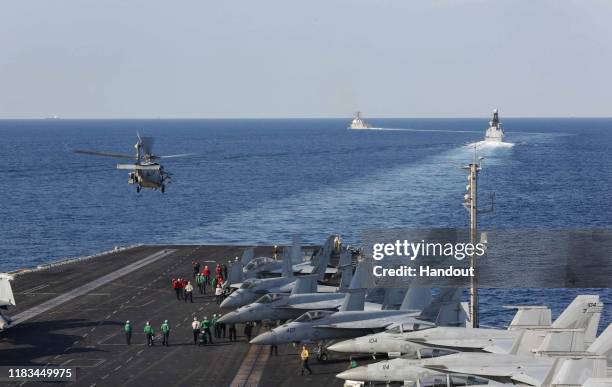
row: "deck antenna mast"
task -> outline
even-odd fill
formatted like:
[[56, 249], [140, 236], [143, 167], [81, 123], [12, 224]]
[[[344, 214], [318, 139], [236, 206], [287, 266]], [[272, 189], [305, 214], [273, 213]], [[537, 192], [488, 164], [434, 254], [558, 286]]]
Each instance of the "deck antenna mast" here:
[[[491, 204], [489, 208], [483, 209], [478, 208], [478, 197], [477, 193], [478, 181], [478, 176], [483, 167], [483, 163], [484, 157], [477, 157], [477, 144], [474, 144], [473, 162], [461, 168], [469, 171], [468, 180], [468, 184], [466, 187], [467, 192], [464, 197], [464, 206], [470, 214], [470, 244], [475, 245], [482, 242], [486, 247], [487, 241], [486, 233], [483, 233], [480, 241], [477, 241], [478, 233], [478, 214], [483, 213], [492, 212], [494, 208], [494, 195], [491, 195]], [[470, 279], [470, 323], [472, 328], [479, 328], [478, 305], [478, 276], [476, 255], [473, 253], [469, 255], [470, 261], [470, 266], [473, 270], [474, 275]]]

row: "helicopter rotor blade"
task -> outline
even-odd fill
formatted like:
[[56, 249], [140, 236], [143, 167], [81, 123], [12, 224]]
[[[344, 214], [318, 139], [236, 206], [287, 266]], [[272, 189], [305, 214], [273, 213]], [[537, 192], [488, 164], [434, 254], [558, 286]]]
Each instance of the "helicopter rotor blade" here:
[[159, 159], [177, 158], [182, 157], [187, 157], [195, 155], [192, 153], [185, 153], [187, 154], [183, 154], [167, 155], [159, 156], [155, 155], [154, 158]]
[[153, 155], [152, 150], [154, 142], [154, 141], [153, 137], [139, 136], [138, 135], [140, 146], [141, 146], [143, 150], [145, 155]]
[[110, 152], [103, 152], [87, 150], [74, 150], [74, 153], [98, 156], [109, 157], [117, 158], [132, 159], [137, 159], [134, 156], [126, 154]]

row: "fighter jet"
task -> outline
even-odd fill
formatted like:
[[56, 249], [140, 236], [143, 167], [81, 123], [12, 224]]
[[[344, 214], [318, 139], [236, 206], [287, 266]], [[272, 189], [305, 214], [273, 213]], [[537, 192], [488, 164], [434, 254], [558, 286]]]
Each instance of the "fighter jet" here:
[[[570, 328], [540, 328], [546, 331], [544, 339], [540, 341], [534, 340], [532, 336], [524, 334], [530, 330], [524, 329], [519, 331], [521, 335], [508, 354], [461, 352], [457, 352], [452, 349], [428, 348], [418, 351], [418, 360], [399, 358], [345, 371], [337, 376], [342, 379], [368, 381], [411, 381], [415, 382], [424, 377], [456, 373], [481, 377], [504, 383], [521, 383], [540, 386], [557, 368], [559, 359], [581, 356], [611, 356], [612, 346], [612, 328], [608, 328], [597, 340], [593, 340], [602, 310], [599, 303], [585, 303], [582, 308], [574, 308], [561, 316], [554, 322]], [[532, 348], [532, 354], [519, 354], [520, 349]], [[584, 353], [585, 343], [590, 343], [588, 354]]]
[[[312, 274], [316, 266], [313, 258], [306, 260], [302, 253], [301, 249], [299, 236], [294, 236], [291, 250], [289, 256], [285, 256], [282, 261], [271, 257], [264, 256], [254, 258], [242, 268], [245, 278], [262, 278], [281, 275], [284, 265], [283, 260], [290, 259], [291, 261], [293, 273], [300, 275]], [[336, 274], [339, 269], [332, 267], [326, 267], [325, 274]]]
[[[403, 332], [400, 326], [390, 328], [386, 331], [333, 344], [329, 349], [333, 351], [345, 353], [386, 353], [390, 356], [410, 355], [415, 356], [418, 349], [426, 347], [449, 348], [461, 351], [478, 351], [496, 353], [508, 353], [520, 335], [520, 329], [529, 329], [528, 335], [542, 339], [544, 334], [536, 328], [543, 328], [551, 326], [551, 313], [549, 308], [540, 306], [513, 306], [518, 310], [507, 330], [480, 328], [466, 330], [458, 327], [437, 327], [426, 331], [410, 332]], [[598, 303], [599, 296], [581, 295], [572, 302], [554, 323], [553, 327], [569, 327], [570, 316], [590, 304]], [[597, 329], [598, 320], [592, 319], [593, 325], [590, 329]], [[590, 336], [594, 339], [594, 333]], [[604, 304], [599, 304], [601, 308]]]
[[[401, 323], [412, 324], [412, 330], [418, 330], [435, 326], [436, 317], [445, 318], [449, 316], [438, 316], [441, 309], [441, 302], [432, 303], [422, 311], [408, 309], [408, 304], [415, 298], [413, 294], [422, 292], [422, 288], [412, 287], [407, 292], [402, 305], [399, 310], [364, 311], [365, 295], [365, 289], [352, 290], [347, 293], [339, 312], [334, 312], [325, 310], [309, 311], [290, 323], [281, 326], [260, 335], [251, 340], [251, 344], [268, 345], [275, 345], [294, 342], [320, 342], [329, 340], [361, 336], [376, 331], [380, 331], [393, 324]], [[451, 298], [456, 301], [454, 313], [458, 320], [465, 317], [460, 304], [461, 289], [448, 289], [442, 294], [441, 299]]]
[[[340, 292], [332, 293], [317, 293], [316, 276], [299, 276], [291, 294], [277, 293], [268, 293], [253, 303], [241, 307], [224, 315], [218, 322], [229, 324], [243, 323], [249, 321], [283, 321], [294, 319], [311, 310], [323, 310], [338, 311], [345, 297], [345, 293]], [[350, 251], [344, 250], [340, 256], [340, 266], [342, 274], [339, 290], [363, 288], [367, 283], [368, 276], [371, 271], [371, 267], [365, 259], [359, 263], [353, 276], [351, 263], [352, 259]], [[386, 289], [384, 297], [379, 304], [376, 295], [366, 299], [364, 310], [380, 310], [384, 308], [392, 309], [400, 306], [403, 300], [406, 289]], [[412, 306], [413, 309], [421, 309], [429, 303], [429, 298], [422, 296], [418, 296], [421, 304]]]
[[[283, 276], [275, 278], [248, 279], [241, 283], [238, 289], [232, 293], [221, 303], [221, 307], [227, 309], [234, 309], [253, 302], [262, 296], [269, 293], [290, 293], [297, 279], [293, 275], [291, 264], [291, 260], [283, 260], [284, 264], [283, 269]], [[323, 279], [328, 264], [336, 246], [336, 242], [337, 236], [331, 236], [317, 254], [315, 258], [316, 266], [314, 273], [317, 275], [319, 280]], [[330, 292], [331, 287], [321, 288]]]
[[15, 306], [15, 302], [12, 290], [10, 283], [13, 279], [13, 277], [7, 274], [0, 273], [0, 331], [1, 331], [9, 327], [11, 323], [11, 319], [9, 317], [2, 314], [2, 310], [6, 310], [10, 306]]

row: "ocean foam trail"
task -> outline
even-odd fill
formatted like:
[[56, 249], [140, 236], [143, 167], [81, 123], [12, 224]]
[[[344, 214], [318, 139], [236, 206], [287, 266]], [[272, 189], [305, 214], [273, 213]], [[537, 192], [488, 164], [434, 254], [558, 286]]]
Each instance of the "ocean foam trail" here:
[[502, 142], [480, 141], [472, 143], [468, 144], [465, 145], [465, 146], [473, 149], [475, 146], [477, 149], [486, 148], [494, 149], [497, 148], [510, 148], [516, 145], [514, 144], [516, 143]]
[[366, 129], [356, 129], [355, 131], [367, 130], [380, 131], [398, 131], [421, 132], [430, 132], [453, 133], [481, 133], [484, 131], [464, 130], [466, 131], [458, 130], [453, 130], [431, 129], [423, 129], [401, 128], [383, 128], [373, 127]]
[[177, 234], [173, 243], [271, 243], [290, 242], [293, 234], [300, 234], [305, 243], [320, 243], [328, 234], [339, 233], [348, 242], [360, 241], [362, 230], [376, 228], [446, 226], [451, 225], [464, 226], [465, 215], [461, 204], [466, 173], [459, 168], [471, 160], [471, 149], [460, 146], [433, 156], [427, 157], [416, 164], [398, 166], [372, 175], [360, 177], [345, 182], [273, 201], [264, 202], [251, 209], [228, 214], [221, 220]]
[[[374, 127], [366, 129], [356, 129], [353, 131], [365, 131], [369, 130], [374, 131], [398, 131], [421, 132], [430, 132], [453, 133], [478, 133], [484, 136], [485, 130], [454, 130], [432, 129], [426, 129], [404, 128], [391, 128]], [[555, 136], [570, 135], [570, 134], [555, 132], [556, 133], [542, 132], [525, 132], [521, 131], [519, 132], [510, 132], [514, 135], [518, 135]]]

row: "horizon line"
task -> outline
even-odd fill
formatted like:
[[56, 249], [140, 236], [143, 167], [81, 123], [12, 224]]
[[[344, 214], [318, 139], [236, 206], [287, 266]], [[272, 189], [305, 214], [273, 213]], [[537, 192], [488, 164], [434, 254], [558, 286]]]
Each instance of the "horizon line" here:
[[[28, 120], [37, 121], [35, 120], [46, 121], [75, 120], [319, 120], [323, 119], [336, 120], [350, 120], [353, 116], [336, 116], [304, 117], [276, 116], [268, 117], [224, 117], [220, 116], [210, 117], [118, 117], [66, 117], [54, 116], [52, 117], [0, 117], [0, 121], [15, 121], [20, 120], [24, 121]], [[481, 119], [491, 117], [487, 116], [393, 116], [381, 116], [383, 117], [370, 116], [366, 118], [367, 120], [388, 119]], [[514, 116], [503, 116], [503, 119], [597, 119], [611, 119], [612, 116], [573, 116]]]

